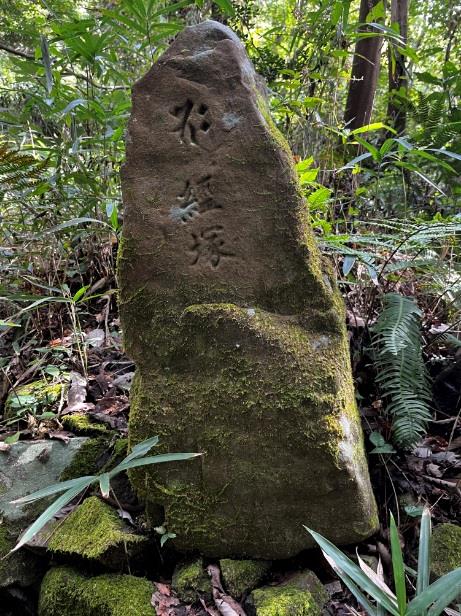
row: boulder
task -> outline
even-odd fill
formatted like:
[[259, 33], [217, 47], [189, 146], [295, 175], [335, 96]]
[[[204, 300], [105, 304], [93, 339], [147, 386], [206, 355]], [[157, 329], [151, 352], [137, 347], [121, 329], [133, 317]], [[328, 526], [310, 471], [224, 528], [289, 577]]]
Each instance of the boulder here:
[[376, 507], [370, 485], [352, 379], [343, 303], [328, 265], [321, 258], [310, 227], [308, 210], [300, 191], [289, 147], [274, 125], [268, 109], [265, 87], [236, 35], [224, 25], [209, 21], [185, 29], [146, 75], [134, 86], [133, 109], [127, 140], [127, 160], [123, 170], [124, 226], [118, 260], [121, 317], [126, 349], [138, 366], [131, 391], [129, 436], [131, 445], [159, 433], [164, 451], [202, 452], [204, 456], [188, 462], [144, 467], [130, 474], [135, 489], [146, 500], [152, 526], [162, 525], [175, 532], [174, 546], [181, 551], [198, 551], [207, 556], [221, 558], [277, 559], [290, 557], [315, 544], [301, 526], [305, 523], [338, 544], [363, 540], [377, 529]]
[[156, 612], [151, 605], [151, 598], [153, 591], [152, 584], [146, 579], [129, 575], [109, 574], [92, 577], [86, 577], [74, 569], [67, 567], [56, 567], [47, 573], [41, 585], [38, 614], [44, 616], [106, 616], [155, 616]]
[[234, 598], [239, 599], [244, 593], [252, 590], [260, 584], [270, 569], [271, 563], [267, 561], [243, 560], [221, 559], [219, 562], [221, 573], [222, 582], [225, 589]]
[[436, 526], [433, 532], [431, 543], [431, 570], [438, 578], [461, 566], [461, 527], [454, 524], [446, 523]]
[[322, 609], [328, 598], [328, 594], [314, 573], [310, 571], [304, 571], [297, 574], [278, 586], [268, 586], [257, 589], [250, 595], [248, 605], [249, 611], [254, 613], [258, 616], [320, 616]]
[[110, 569], [123, 570], [130, 558], [138, 555], [146, 545], [147, 538], [132, 532], [114, 509], [97, 497], [93, 496], [87, 499], [75, 509], [64, 520], [54, 520], [47, 524], [31, 544], [37, 547], [47, 547], [48, 551], [61, 557], [78, 557], [85, 560], [97, 562]]
[[203, 561], [200, 557], [195, 560], [177, 565], [174, 572], [172, 580], [172, 587], [180, 599], [186, 603], [193, 603], [197, 601], [200, 596], [206, 595], [211, 599], [212, 591], [211, 582], [207, 573], [205, 570]]

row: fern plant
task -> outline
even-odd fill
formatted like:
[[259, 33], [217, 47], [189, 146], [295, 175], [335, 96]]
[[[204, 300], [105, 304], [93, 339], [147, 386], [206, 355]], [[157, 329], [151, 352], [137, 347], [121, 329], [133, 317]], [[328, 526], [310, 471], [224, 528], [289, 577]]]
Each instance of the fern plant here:
[[11, 191], [24, 189], [33, 187], [40, 179], [43, 171], [47, 166], [47, 161], [37, 160], [34, 156], [22, 153], [12, 149], [4, 143], [0, 143], [0, 199], [6, 192]]
[[431, 417], [429, 404], [431, 399], [429, 379], [422, 356], [422, 343], [420, 325], [422, 314], [414, 300], [396, 293], [388, 293], [383, 297], [383, 309], [372, 331], [372, 338], [377, 374], [377, 380], [385, 400], [388, 413], [392, 416], [392, 424], [393, 440], [398, 447], [407, 448], [414, 446], [425, 432], [427, 424]]

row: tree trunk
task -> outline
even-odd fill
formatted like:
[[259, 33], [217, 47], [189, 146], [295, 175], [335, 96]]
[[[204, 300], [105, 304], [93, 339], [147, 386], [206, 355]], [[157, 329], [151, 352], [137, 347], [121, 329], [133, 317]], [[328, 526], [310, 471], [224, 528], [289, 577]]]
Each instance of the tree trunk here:
[[[400, 92], [405, 95], [407, 90], [408, 83], [407, 79], [405, 63], [405, 57], [397, 48], [395, 44], [389, 44], [388, 56], [389, 70], [389, 84], [388, 123], [399, 133], [404, 132], [406, 125], [406, 115], [404, 102], [396, 94]], [[397, 24], [399, 29], [399, 33], [406, 45], [408, 30], [408, 0], [391, 0], [391, 21], [392, 25]]]
[[[369, 124], [371, 116], [379, 72], [382, 41], [382, 36], [374, 36], [367, 38], [359, 38], [356, 44], [345, 114], [345, 122], [348, 128], [353, 129]], [[360, 26], [359, 31], [378, 33], [376, 29], [370, 27], [365, 24], [367, 16], [374, 6], [378, 4], [379, 0], [361, 0], [359, 18], [360, 23], [365, 25]]]

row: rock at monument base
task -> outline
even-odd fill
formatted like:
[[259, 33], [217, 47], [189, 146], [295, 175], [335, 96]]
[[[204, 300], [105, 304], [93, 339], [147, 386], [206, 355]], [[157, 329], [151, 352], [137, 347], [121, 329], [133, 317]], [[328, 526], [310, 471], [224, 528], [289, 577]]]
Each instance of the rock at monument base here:
[[254, 590], [250, 596], [248, 606], [256, 616], [320, 616], [323, 607], [329, 596], [318, 579], [310, 570], [299, 573], [279, 586], [267, 586]]
[[234, 598], [239, 599], [243, 594], [256, 588], [263, 580], [271, 567], [271, 563], [267, 561], [243, 560], [221, 559], [219, 563], [223, 585], [226, 591]]
[[[135, 487], [147, 503], [153, 527], [161, 524], [176, 534], [175, 547], [184, 551], [199, 551], [206, 556], [266, 559], [287, 558], [314, 544], [301, 525], [306, 524], [337, 543], [361, 541], [377, 528], [376, 508], [369, 481], [351, 375], [342, 301], [313, 241], [306, 204], [301, 197], [290, 150], [270, 118], [262, 84], [237, 37], [222, 24], [207, 22], [184, 30], [146, 76], [135, 85], [123, 180], [125, 223], [119, 254], [120, 308], [126, 348], [138, 367], [131, 392], [130, 445], [159, 433], [164, 451], [204, 452], [204, 456], [192, 461], [142, 468], [129, 474]], [[161, 506], [165, 516], [157, 518]]]
[[12, 585], [17, 585], [23, 587], [27, 587], [38, 581], [43, 574], [44, 570], [44, 566], [36, 555], [30, 553], [26, 550], [22, 550], [14, 553], [8, 556], [7, 555], [14, 547], [17, 541], [18, 533], [15, 526], [11, 526], [5, 522], [0, 523], [0, 589]]
[[9, 502], [58, 482], [61, 474], [71, 463], [77, 453], [87, 439], [83, 437], [71, 439], [68, 443], [49, 440], [23, 441], [12, 444], [10, 450], [6, 452], [0, 452], [0, 512], [3, 518], [11, 522], [20, 521], [27, 525], [47, 507], [47, 500], [43, 499], [32, 504], [20, 506], [12, 504]]
[[57, 567], [49, 571], [43, 580], [40, 592], [38, 616], [103, 616], [155, 616], [155, 609], [151, 606], [152, 584], [146, 579], [129, 575], [109, 574], [92, 577], [86, 577], [72, 568], [66, 567]]
[[117, 511], [97, 497], [93, 496], [88, 498], [68, 515], [65, 520], [53, 520], [45, 526], [29, 545], [36, 547], [46, 547], [52, 554], [70, 557], [79, 557], [86, 560], [97, 562], [110, 569], [123, 570], [130, 558], [134, 557], [140, 553], [146, 545], [147, 539], [132, 532], [119, 516]]
[[203, 560], [199, 558], [190, 562], [177, 565], [174, 572], [172, 580], [172, 587], [180, 599], [186, 603], [193, 603], [198, 600], [200, 596], [208, 596], [211, 600], [212, 590], [211, 582], [208, 575], [205, 570]]
[[[432, 537], [431, 544], [431, 570], [438, 578], [461, 566], [461, 527], [454, 524], [446, 523], [435, 527]], [[460, 590], [460, 599], [461, 597], [461, 588]]]

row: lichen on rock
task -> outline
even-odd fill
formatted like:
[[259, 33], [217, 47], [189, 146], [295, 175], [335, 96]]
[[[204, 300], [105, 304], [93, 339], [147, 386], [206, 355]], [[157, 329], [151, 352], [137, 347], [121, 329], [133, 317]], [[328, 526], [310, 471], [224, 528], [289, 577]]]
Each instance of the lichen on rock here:
[[252, 590], [262, 582], [270, 569], [271, 563], [267, 561], [244, 560], [222, 559], [219, 562], [223, 585], [229, 594], [235, 598], [240, 598], [244, 593]]
[[151, 598], [153, 590], [152, 584], [147, 579], [135, 577], [130, 575], [109, 574], [92, 577], [86, 577], [74, 569], [67, 567], [56, 567], [47, 573], [41, 585], [38, 616], [155, 616], [155, 611], [151, 604]]
[[133, 533], [120, 518], [116, 510], [94, 496], [87, 499], [72, 512], [63, 522], [59, 521], [51, 527], [46, 528], [46, 533], [50, 536], [47, 542], [47, 549], [56, 554], [79, 557], [99, 562], [110, 568], [122, 567], [130, 557], [138, 553], [144, 546], [147, 540], [145, 537]]
[[172, 580], [172, 587], [180, 599], [187, 603], [193, 603], [202, 595], [207, 595], [211, 598], [211, 590], [212, 592], [211, 582], [205, 570], [203, 561], [200, 557], [195, 560], [177, 565], [174, 572]]
[[450, 523], [444, 523], [435, 527], [432, 537], [431, 546], [431, 568], [433, 572], [437, 577], [441, 577], [456, 568], [461, 567], [461, 527]]

